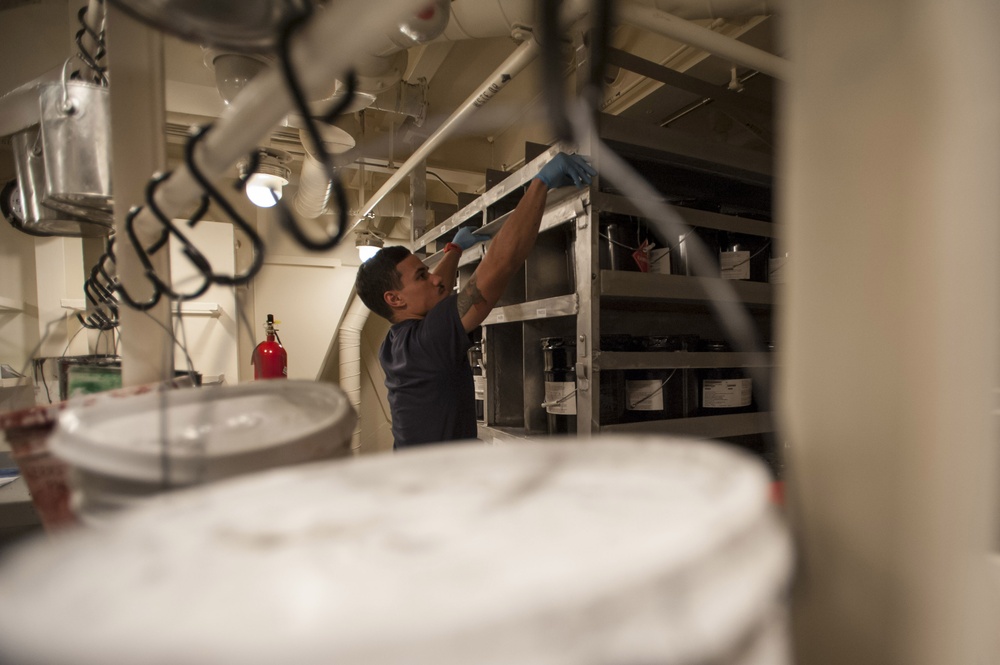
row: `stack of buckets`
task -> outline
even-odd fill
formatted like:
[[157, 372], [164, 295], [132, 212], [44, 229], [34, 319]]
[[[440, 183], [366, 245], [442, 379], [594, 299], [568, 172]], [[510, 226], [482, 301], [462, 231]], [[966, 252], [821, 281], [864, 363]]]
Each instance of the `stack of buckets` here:
[[[306, 381], [282, 381], [177, 390], [130, 390], [106, 393], [31, 411], [35, 427], [17, 429], [11, 421], [4, 427], [43, 523], [49, 528], [79, 521], [88, 525], [101, 525], [124, 508], [137, 507], [159, 493], [278, 467], [349, 455], [349, 442], [357, 418], [341, 388], [332, 384]], [[18, 433], [25, 431], [34, 434], [30, 438]]]
[[789, 665], [786, 597], [792, 570], [791, 542], [781, 517], [769, 500], [769, 474], [758, 461], [731, 448], [709, 442], [660, 436], [525, 442], [512, 447], [463, 442], [281, 469], [177, 493], [127, 512], [104, 529], [79, 529], [51, 542], [29, 543], [0, 562], [0, 662], [31, 664], [202, 665], [212, 663], [325, 665], [329, 663], [468, 665], [630, 663], [689, 665]]

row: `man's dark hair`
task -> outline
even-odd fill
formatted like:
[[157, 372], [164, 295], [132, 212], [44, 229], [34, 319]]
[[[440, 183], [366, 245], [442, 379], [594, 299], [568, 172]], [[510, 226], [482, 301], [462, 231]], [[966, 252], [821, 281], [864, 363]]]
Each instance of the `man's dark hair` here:
[[407, 248], [400, 246], [390, 246], [380, 250], [369, 260], [361, 264], [357, 274], [355, 288], [363, 303], [372, 311], [393, 323], [393, 310], [385, 301], [384, 296], [385, 292], [391, 290], [397, 290], [402, 288], [401, 276], [396, 267], [399, 263], [408, 257], [411, 253]]

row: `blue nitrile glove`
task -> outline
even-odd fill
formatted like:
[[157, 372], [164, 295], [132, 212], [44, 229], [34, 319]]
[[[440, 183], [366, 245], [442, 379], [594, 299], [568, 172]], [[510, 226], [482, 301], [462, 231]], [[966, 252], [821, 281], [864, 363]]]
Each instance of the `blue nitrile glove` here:
[[557, 153], [539, 172], [536, 178], [542, 181], [549, 189], [553, 189], [570, 185], [576, 185], [578, 189], [589, 184], [596, 172], [593, 168], [582, 156], [575, 154]]
[[482, 234], [474, 234], [467, 226], [459, 229], [452, 241], [452, 242], [460, 247], [464, 251], [477, 244], [489, 240], [490, 236]]

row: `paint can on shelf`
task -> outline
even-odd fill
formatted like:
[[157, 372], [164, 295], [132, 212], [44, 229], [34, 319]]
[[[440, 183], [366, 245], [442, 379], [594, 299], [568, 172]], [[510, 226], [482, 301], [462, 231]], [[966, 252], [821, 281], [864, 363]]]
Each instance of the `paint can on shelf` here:
[[[683, 386], [678, 368], [651, 367], [629, 370], [625, 372], [625, 414], [622, 419], [626, 422], [635, 422], [670, 419], [683, 416]], [[632, 351], [656, 353], [675, 351], [679, 349], [679, 340], [674, 336], [633, 337]]]
[[544, 364], [544, 388], [545, 395], [543, 405], [547, 414], [547, 428], [549, 434], [567, 434], [576, 432], [577, 398], [577, 390], [575, 366], [576, 358], [576, 344], [572, 337], [550, 337], [541, 339]]
[[[720, 245], [718, 230], [702, 227], [693, 227], [678, 238], [672, 248], [670, 261], [671, 273], [677, 275], [713, 277], [719, 277]], [[699, 243], [707, 257], [707, 265], [703, 266], [703, 271], [697, 271], [692, 255], [693, 251], [691, 247]]]
[[722, 234], [722, 239], [720, 257], [720, 274], [723, 279], [762, 282], [768, 282], [769, 238], [731, 232]]
[[614, 216], [609, 216], [601, 220], [599, 236], [599, 264], [601, 269], [619, 271], [641, 271], [641, 267], [634, 254], [642, 244], [643, 229], [638, 221]]
[[[700, 415], [705, 416], [750, 412], [754, 410], [752, 379], [745, 370], [737, 367], [711, 367], [698, 370], [698, 399]], [[701, 347], [702, 352], [719, 353], [727, 353], [732, 350], [726, 342], [706, 340]]]
[[484, 421], [484, 409], [487, 381], [483, 361], [483, 343], [481, 340], [473, 343], [468, 352], [469, 360], [473, 375], [474, 393], [476, 408], [476, 419], [481, 422]]
[[[600, 371], [600, 425], [616, 424], [622, 422], [625, 409], [625, 371], [620, 369], [602, 369]], [[601, 352], [626, 352], [632, 350], [632, 336], [627, 334], [603, 334], [601, 338]]]

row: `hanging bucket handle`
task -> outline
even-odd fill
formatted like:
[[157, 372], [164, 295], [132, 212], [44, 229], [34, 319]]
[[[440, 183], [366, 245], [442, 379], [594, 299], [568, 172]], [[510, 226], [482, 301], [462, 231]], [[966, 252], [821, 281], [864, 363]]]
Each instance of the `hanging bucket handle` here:
[[62, 72], [61, 82], [63, 94], [63, 99], [60, 108], [61, 112], [68, 116], [73, 115], [77, 112], [77, 105], [75, 100], [70, 97], [68, 83], [69, 79], [68, 70], [70, 65], [73, 61], [72, 57], [66, 60], [63, 67]]

